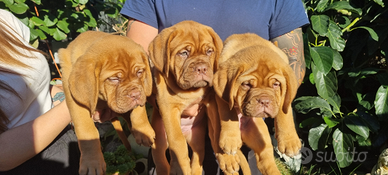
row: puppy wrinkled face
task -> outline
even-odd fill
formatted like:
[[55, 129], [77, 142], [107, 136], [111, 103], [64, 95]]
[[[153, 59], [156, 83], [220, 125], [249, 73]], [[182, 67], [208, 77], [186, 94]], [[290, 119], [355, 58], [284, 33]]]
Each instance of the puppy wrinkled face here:
[[[99, 95], [100, 99], [107, 101], [108, 105], [111, 109], [117, 113], [125, 113], [133, 109], [138, 106], [143, 106], [146, 101], [146, 97], [144, 89], [144, 85], [146, 69], [146, 65], [141, 61], [141, 55], [137, 54], [131, 54], [123, 52], [117, 56], [113, 55], [112, 58], [103, 65], [100, 78], [100, 86], [101, 84]], [[123, 64], [116, 61], [120, 59], [124, 59], [128, 60]]]
[[282, 88], [280, 87], [285, 85], [285, 79], [281, 76], [277, 74], [269, 74], [265, 77], [259, 76], [264, 74], [260, 74], [257, 73], [253, 72], [249, 75], [240, 77], [237, 82], [241, 84], [237, 92], [238, 99], [236, 99], [238, 105], [240, 109], [244, 116], [253, 117], [265, 118], [269, 117], [273, 118], [277, 116], [281, 106]]
[[213, 39], [207, 31], [198, 31], [197, 34], [199, 35], [194, 35], [189, 32], [177, 32], [179, 33], [170, 43], [171, 57], [173, 61], [170, 62], [170, 69], [173, 73], [176, 79], [177, 85], [182, 89], [186, 90], [212, 86], [213, 77], [215, 61], [215, 55], [214, 53], [216, 48]]

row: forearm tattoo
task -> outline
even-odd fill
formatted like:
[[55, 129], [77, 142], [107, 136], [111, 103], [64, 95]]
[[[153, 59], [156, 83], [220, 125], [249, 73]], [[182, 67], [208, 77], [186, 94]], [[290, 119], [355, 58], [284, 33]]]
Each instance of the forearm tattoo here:
[[272, 42], [285, 52], [289, 59], [289, 63], [295, 74], [298, 82], [298, 86], [301, 84], [304, 78], [306, 69], [305, 63], [303, 41], [302, 31], [300, 27], [288, 33], [281, 36], [275, 38], [271, 40]]
[[127, 25], [126, 32], [127, 36], [129, 31], [130, 31], [132, 24], [137, 20], [133, 18], [131, 18], [129, 16], [127, 24], [128, 23]]

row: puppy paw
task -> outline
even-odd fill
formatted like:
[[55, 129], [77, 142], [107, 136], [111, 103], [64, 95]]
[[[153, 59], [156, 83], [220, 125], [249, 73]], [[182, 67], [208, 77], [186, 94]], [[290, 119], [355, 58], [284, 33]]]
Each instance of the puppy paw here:
[[278, 142], [278, 149], [280, 152], [285, 154], [290, 157], [293, 157], [299, 154], [300, 150], [302, 145], [300, 140], [297, 134], [293, 134], [281, 132], [278, 134], [276, 134], [276, 138]]
[[229, 130], [227, 131], [222, 131], [220, 134], [219, 145], [221, 149], [222, 149], [224, 153], [229, 154], [235, 155], [242, 145], [242, 140], [240, 131], [234, 132]]
[[155, 133], [151, 126], [149, 125], [144, 125], [142, 126], [137, 126], [136, 128], [134, 127], [132, 128], [131, 133], [134, 137], [137, 143], [137, 144], [142, 145], [148, 147], [150, 147], [154, 145], [155, 137]]
[[79, 174], [82, 175], [104, 175], [106, 170], [106, 164], [104, 160], [103, 156], [101, 152], [95, 154], [92, 157], [86, 156], [81, 153], [80, 162]]
[[216, 154], [217, 161], [218, 159], [220, 169], [225, 173], [223, 174], [231, 174], [233, 175], [238, 174], [239, 168], [240, 159], [239, 158], [237, 155], [223, 154], [217, 153], [219, 154]]

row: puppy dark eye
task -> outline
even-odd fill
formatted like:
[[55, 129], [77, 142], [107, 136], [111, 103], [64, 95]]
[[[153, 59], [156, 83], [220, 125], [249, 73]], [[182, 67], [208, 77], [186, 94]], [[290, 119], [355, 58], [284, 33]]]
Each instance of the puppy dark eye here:
[[179, 55], [184, 59], [188, 58], [189, 56], [189, 52], [186, 50], [184, 50], [180, 52]]
[[273, 84], [273, 88], [277, 88], [280, 87], [281, 83], [280, 85], [280, 82], [276, 81], [278, 82], [276, 82]]
[[214, 51], [213, 49], [208, 49], [206, 53], [209, 57]]
[[137, 77], [141, 77], [143, 74], [144, 70], [143, 69], [139, 69], [141, 70], [138, 70], [137, 75]]

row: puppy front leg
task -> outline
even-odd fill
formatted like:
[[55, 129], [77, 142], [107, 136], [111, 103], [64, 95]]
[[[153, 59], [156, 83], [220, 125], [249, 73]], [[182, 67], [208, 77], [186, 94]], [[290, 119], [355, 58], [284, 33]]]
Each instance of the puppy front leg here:
[[190, 146], [192, 150], [191, 165], [192, 174], [195, 175], [202, 175], [203, 169], [203, 162], [205, 155], [205, 142], [206, 128], [207, 122], [205, 116], [206, 116], [205, 112], [206, 111], [202, 109], [200, 113], [200, 114], [197, 115], [196, 119], [200, 120], [199, 121], [194, 123], [196, 123], [196, 126], [192, 128], [190, 133], [184, 134], [188, 143]]
[[[180, 126], [181, 113], [178, 108], [167, 107], [160, 105], [160, 111], [164, 125], [171, 154], [171, 163], [170, 174], [181, 174], [180, 169], [184, 175], [191, 175], [190, 159], [188, 153], [187, 143]], [[176, 161], [179, 167], [174, 165]]]
[[242, 144], [241, 134], [239, 126], [239, 121], [237, 113], [235, 109], [229, 110], [229, 106], [227, 102], [226, 102], [222, 99], [220, 97], [216, 96], [217, 105], [220, 118], [221, 129], [219, 141], [219, 145], [223, 152], [227, 154], [232, 154], [232, 155], [236, 154], [239, 149], [241, 148]]
[[287, 114], [284, 114], [281, 110], [278, 115], [278, 116], [275, 117], [275, 136], [278, 142], [278, 147], [279, 151], [291, 157], [296, 155], [299, 154], [300, 148], [301, 150], [301, 142], [298, 136], [295, 128], [293, 116], [291, 106], [290, 106]]
[[207, 108], [207, 113], [208, 121], [207, 125], [208, 127], [209, 137], [211, 142], [212, 148], [218, 161], [220, 169], [225, 173], [223, 174], [238, 174], [239, 168], [239, 162], [237, 154], [236, 155], [226, 154], [224, 153], [220, 147], [219, 141], [220, 139], [221, 125], [220, 120], [220, 116], [218, 111], [217, 102], [214, 95], [209, 98], [209, 102], [206, 104]]
[[152, 128], [148, 118], [146, 110], [146, 106], [145, 105], [143, 106], [139, 106], [133, 109], [130, 115], [131, 128], [131, 132], [139, 145], [143, 145], [147, 147], [153, 146], [155, 138], [155, 132], [153, 128]]
[[242, 129], [242, 138], [244, 142], [249, 147], [255, 152], [257, 166], [260, 171], [263, 175], [281, 175], [280, 171], [277, 168], [273, 152], [273, 147], [271, 141], [270, 135], [267, 126], [262, 118], [250, 118], [246, 120], [248, 120]]
[[165, 131], [163, 122], [161, 117], [159, 111], [154, 108], [152, 115], [151, 124], [154, 129], [156, 134], [155, 139], [156, 137], [154, 145], [151, 150], [154, 163], [155, 163], [156, 169], [157, 174], [163, 174], [167, 175], [169, 174], [170, 166], [166, 157], [165, 153], [167, 149], [168, 145]]
[[105, 174], [106, 166], [103, 156], [100, 144], [99, 135], [97, 128], [95, 126], [94, 122], [91, 117], [89, 110], [80, 106], [75, 103], [71, 97], [71, 95], [66, 95], [66, 101], [68, 105], [74, 126], [75, 132], [78, 140], [79, 148], [81, 153], [79, 173], [81, 175], [101, 175]]

